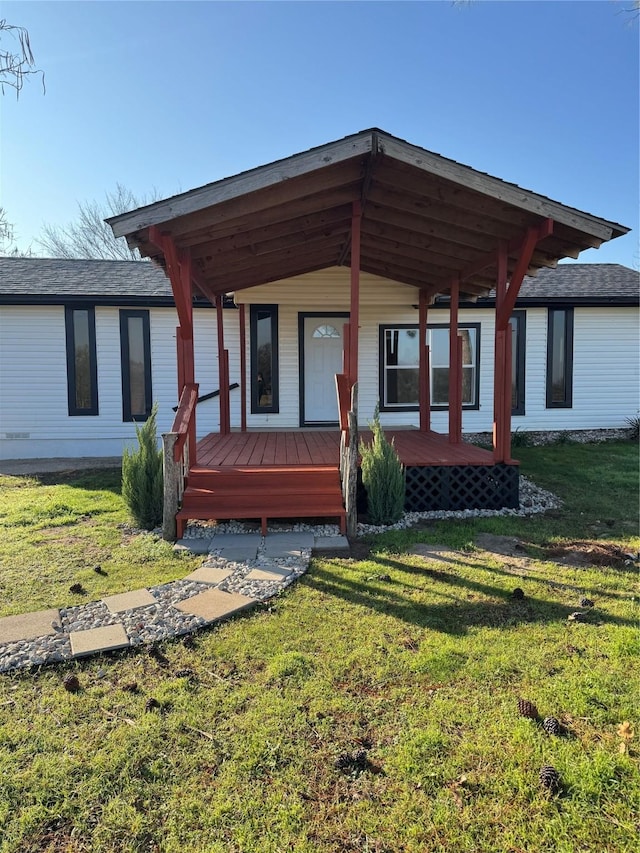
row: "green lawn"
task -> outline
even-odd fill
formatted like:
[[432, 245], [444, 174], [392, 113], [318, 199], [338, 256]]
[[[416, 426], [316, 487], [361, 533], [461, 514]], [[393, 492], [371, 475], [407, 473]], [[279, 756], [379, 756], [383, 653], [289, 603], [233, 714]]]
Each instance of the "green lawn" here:
[[[84, 471], [73, 474], [54, 474], [33, 478], [0, 476], [0, 616], [44, 608], [74, 605], [143, 586], [156, 585], [185, 576], [202, 562], [197, 558], [173, 552], [171, 545], [149, 534], [133, 536], [127, 526], [132, 521], [120, 494], [120, 469], [106, 469], [101, 471]], [[87, 592], [79, 595], [70, 593], [69, 588], [78, 582]], [[95, 573], [99, 565], [103, 574]]]
[[[547, 548], [579, 542], [600, 552], [616, 543], [628, 552], [638, 548], [638, 451], [632, 444], [584, 445], [518, 449], [525, 474], [563, 497], [564, 507], [546, 517], [441, 522], [373, 538], [366, 558], [314, 560], [306, 577], [267, 607], [198, 635], [191, 646], [179, 641], [163, 644], [161, 657], [139, 650], [65, 666], [0, 676], [0, 851], [4, 853], [102, 851], [177, 853], [349, 853], [360, 850], [381, 853], [540, 853], [629, 852], [637, 850], [640, 779], [638, 768], [638, 579], [636, 565], [570, 567], [551, 562]], [[117, 573], [110, 551], [136, 554], [138, 584], [164, 560], [167, 574], [185, 567], [160, 544], [139, 546], [115, 526], [127, 518], [110, 474], [56, 486], [14, 482], [0, 547], [5, 565], [38, 567], [36, 531], [64, 530], [70, 540], [86, 535], [76, 554], [77, 572], [92, 572], [93, 556], [81, 563], [81, 555], [96, 548], [111, 580]], [[521, 537], [533, 560], [511, 563], [474, 550], [473, 539], [482, 531]], [[546, 735], [540, 723], [518, 716], [518, 697], [534, 700], [542, 716], [553, 714], [565, 725], [563, 737]], [[462, 551], [451, 563], [429, 565], [408, 551], [415, 542], [440, 543]], [[49, 564], [68, 568], [55, 602], [62, 603], [72, 574], [65, 540], [44, 533]], [[562, 793], [553, 797], [538, 785], [541, 765], [553, 764], [562, 777]], [[584, 594], [596, 602], [585, 624], [566, 620]], [[12, 589], [31, 585], [18, 577], [13, 584], [2, 567], [3, 599], [11, 613]], [[629, 719], [636, 733], [622, 753], [618, 726]], [[82, 687], [75, 695], [64, 690], [62, 678], [75, 671]], [[159, 548], [161, 559], [143, 561], [137, 549]], [[35, 525], [29, 520], [29, 507], [49, 506]], [[526, 592], [522, 603], [510, 596], [516, 585]], [[39, 488], [48, 490], [48, 505], [37, 498]], [[144, 710], [151, 697], [160, 708]], [[42, 586], [55, 585], [52, 571]]]

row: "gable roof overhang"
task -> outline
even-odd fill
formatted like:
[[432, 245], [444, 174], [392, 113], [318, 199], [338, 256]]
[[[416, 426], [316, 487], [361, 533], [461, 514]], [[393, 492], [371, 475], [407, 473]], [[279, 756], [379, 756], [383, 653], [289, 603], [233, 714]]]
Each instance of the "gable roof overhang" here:
[[161, 234], [170, 237], [177, 250], [191, 255], [194, 294], [210, 297], [338, 265], [350, 266], [352, 212], [355, 201], [362, 207], [360, 270], [424, 289], [431, 296], [448, 293], [456, 276], [461, 280], [461, 292], [473, 297], [486, 296], [495, 285], [498, 247], [507, 247], [509, 275], [515, 270], [520, 250], [530, 229], [538, 229], [540, 235], [526, 272], [534, 276], [540, 268], [554, 267], [561, 258], [576, 258], [581, 251], [627, 233], [629, 228], [578, 210], [410, 144], [377, 129], [371, 129], [106, 220], [117, 237], [125, 236], [130, 246], [164, 265]]

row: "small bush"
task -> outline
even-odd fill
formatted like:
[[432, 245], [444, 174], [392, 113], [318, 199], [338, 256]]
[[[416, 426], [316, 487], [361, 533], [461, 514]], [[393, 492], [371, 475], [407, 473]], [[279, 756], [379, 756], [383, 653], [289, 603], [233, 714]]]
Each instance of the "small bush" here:
[[371, 445], [361, 441], [360, 447], [362, 479], [367, 493], [367, 500], [369, 521], [374, 524], [393, 524], [402, 517], [405, 497], [405, 472], [394, 446], [387, 441], [380, 423], [378, 407], [369, 426], [373, 435]]
[[122, 466], [122, 495], [138, 526], [149, 531], [162, 523], [163, 507], [163, 466], [162, 451], [158, 449], [156, 417], [158, 404], [154, 404], [151, 414], [142, 426], [136, 426], [138, 449], [125, 449], [123, 453]]
[[575, 443], [572, 437], [569, 432], [565, 431], [561, 431], [557, 436], [555, 443], [559, 445], [567, 445]]
[[511, 445], [516, 448], [519, 447], [521, 448], [531, 446], [531, 438], [527, 432], [520, 431], [520, 428], [518, 428], [512, 433], [511, 440]]
[[636, 415], [625, 419], [628, 425], [629, 435], [629, 439], [633, 441], [637, 441], [640, 437], [640, 416]]

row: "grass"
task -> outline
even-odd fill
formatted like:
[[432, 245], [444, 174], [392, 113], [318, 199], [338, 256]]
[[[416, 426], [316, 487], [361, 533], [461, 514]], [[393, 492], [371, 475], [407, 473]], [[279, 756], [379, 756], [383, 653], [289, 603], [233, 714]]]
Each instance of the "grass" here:
[[[149, 534], [131, 535], [129, 513], [120, 494], [120, 473], [119, 468], [59, 475], [43, 475], [39, 478], [0, 476], [0, 617], [43, 608], [67, 606], [144, 586], [160, 584], [186, 575], [201, 562], [196, 558], [173, 552], [171, 545]], [[72, 595], [68, 589], [77, 582], [86, 590], [86, 594]], [[96, 566], [100, 566], [103, 575], [95, 572]]]
[[[638, 767], [637, 578], [634, 565], [565, 567], [549, 560], [544, 547], [583, 540], [637, 549], [637, 448], [622, 444], [590, 446], [575, 445], [519, 449], [524, 472], [562, 497], [566, 504], [550, 517], [440, 523], [374, 538], [364, 559], [315, 559], [307, 575], [284, 595], [251, 614], [197, 635], [190, 646], [178, 641], [163, 644], [161, 656], [139, 651], [4, 676], [0, 680], [0, 851], [158, 853], [315, 853], [459, 851], [465, 853], [635, 852], [640, 792]], [[533, 557], [529, 562], [506, 561], [473, 549], [474, 536], [481, 531], [519, 536]], [[114, 526], [123, 518], [116, 487], [101, 490], [92, 475], [78, 490], [93, 494], [95, 532], [110, 515]], [[540, 724], [517, 715], [517, 698], [533, 699], [542, 714], [554, 714], [566, 726], [563, 737], [546, 736]], [[408, 550], [417, 540], [462, 549], [449, 563], [429, 565]], [[563, 778], [562, 794], [552, 797], [538, 786], [538, 772], [544, 763], [554, 764]], [[586, 624], [566, 621], [584, 594], [596, 602]], [[84, 500], [54, 490], [49, 498], [83, 517]], [[629, 719], [637, 734], [623, 753], [617, 726]], [[61, 685], [66, 673], [76, 672], [82, 689], [71, 695]], [[52, 543], [50, 557], [64, 562], [65, 545]], [[515, 585], [526, 591], [522, 603], [510, 597]], [[367, 761], [344, 761], [363, 748]], [[13, 545], [16, 564], [21, 562], [19, 535]], [[144, 711], [151, 696], [160, 704], [156, 711]], [[37, 532], [23, 523], [28, 540]]]

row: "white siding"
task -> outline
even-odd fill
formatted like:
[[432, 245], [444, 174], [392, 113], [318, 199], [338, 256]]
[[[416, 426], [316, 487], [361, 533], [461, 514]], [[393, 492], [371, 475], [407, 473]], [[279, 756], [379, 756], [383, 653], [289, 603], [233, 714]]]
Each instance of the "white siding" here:
[[[95, 416], [68, 416], [64, 306], [3, 306], [0, 310], [0, 459], [23, 458], [101, 456], [120, 455], [124, 446], [135, 444], [135, 424], [122, 421], [122, 391], [119, 318], [119, 308], [98, 306], [95, 311], [99, 414]], [[173, 406], [177, 405], [176, 331], [177, 317], [173, 308], [154, 308], [149, 310], [153, 400], [158, 402], [158, 433], [169, 430], [174, 418]], [[196, 381], [200, 383], [200, 394], [218, 389], [218, 367], [215, 310], [198, 309], [193, 313], [196, 357]], [[226, 346], [230, 352], [231, 381], [239, 381], [237, 311], [224, 311]], [[219, 401], [215, 399], [200, 404], [197, 411], [198, 437], [219, 428]], [[233, 420], [239, 422], [239, 393], [231, 391]]]
[[[63, 306], [3, 306], [0, 310], [0, 458], [120, 455], [124, 446], [135, 442], [135, 425], [123, 422], [119, 320], [118, 307], [96, 307], [99, 415], [68, 417], [64, 310]], [[528, 430], [609, 428], [625, 426], [625, 419], [639, 412], [639, 328], [637, 308], [574, 308], [573, 408], [569, 409], [546, 409], [546, 308], [529, 308], [526, 320], [526, 415], [513, 417], [513, 427]], [[349, 311], [349, 270], [342, 267], [238, 292], [238, 303], [279, 304], [280, 413], [251, 415], [247, 388], [247, 424], [251, 428], [290, 428], [299, 426], [299, 374], [298, 327], [299, 313]], [[360, 334], [360, 421], [364, 424], [372, 415], [379, 396], [379, 325], [418, 322], [416, 289], [363, 273], [361, 280]], [[158, 432], [168, 431], [173, 420], [176, 400], [176, 311], [171, 308], [153, 308], [150, 312], [153, 399], [159, 404]], [[463, 430], [469, 432], [491, 430], [493, 415], [493, 352], [494, 318], [492, 309], [462, 309], [460, 323], [481, 323], [479, 409], [463, 412]], [[196, 378], [202, 396], [219, 388], [215, 310], [197, 308], [194, 313]], [[239, 382], [239, 311], [224, 310], [225, 345], [230, 355], [230, 382]], [[197, 432], [200, 437], [219, 428], [219, 398], [215, 398], [197, 406]], [[418, 425], [418, 412], [383, 412], [381, 421], [388, 425]], [[231, 391], [231, 427], [240, 425], [240, 389]], [[447, 432], [447, 411], [432, 413], [432, 428]], [[448, 323], [448, 310], [429, 308], [429, 323]], [[247, 369], [249, 373], [249, 320], [247, 307]]]

